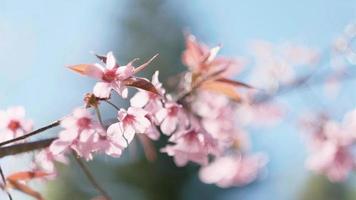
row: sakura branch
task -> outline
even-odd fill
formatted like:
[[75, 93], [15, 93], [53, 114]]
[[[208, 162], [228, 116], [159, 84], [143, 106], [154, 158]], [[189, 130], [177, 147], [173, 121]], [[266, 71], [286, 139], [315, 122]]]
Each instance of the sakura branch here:
[[[182, 76], [175, 78], [179, 81], [174, 92], [168, 93], [159, 79], [159, 71], [154, 72], [151, 80], [135, 75], [150, 65], [158, 55], [154, 56], [142, 65], [136, 66], [137, 58], [123, 66], [119, 65], [113, 53], [109, 52], [105, 55], [96, 55], [100, 63], [69, 65], [69, 69], [97, 81], [92, 91], [84, 96], [84, 104], [76, 108], [68, 116], [33, 131], [31, 120], [26, 119], [24, 108], [14, 107], [0, 113], [0, 157], [28, 152], [35, 152], [36, 157], [32, 168], [26, 173], [33, 173], [32, 179], [28, 174], [21, 176], [9, 175], [3, 179], [9, 183], [8, 188], [16, 189], [39, 199], [43, 199], [41, 195], [19, 181], [40, 178], [54, 177], [58, 175], [54, 163], [70, 164], [67, 158], [71, 153], [92, 184], [105, 199], [111, 199], [107, 192], [98, 183], [83, 161], [88, 161], [104, 154], [116, 159], [120, 158], [132, 141], [138, 139], [142, 144], [146, 157], [152, 162], [156, 157], [156, 151], [152, 143], [164, 135], [168, 137], [167, 145], [159, 151], [172, 157], [176, 165], [182, 167], [195, 162], [199, 167], [199, 176], [202, 182], [216, 185], [223, 188], [246, 185], [258, 179], [268, 161], [266, 153], [252, 151], [248, 131], [248, 127], [258, 124], [277, 121], [283, 117], [284, 111], [279, 105], [271, 101], [273, 97], [306, 85], [312, 76], [298, 76], [294, 66], [316, 65], [318, 54], [314, 51], [304, 47], [289, 45], [276, 49], [268, 43], [258, 42], [252, 46], [256, 58], [255, 65], [251, 73], [251, 85], [231, 78], [239, 75], [246, 63], [243, 59], [218, 56], [221, 45], [211, 48], [200, 42], [192, 35], [186, 35], [186, 48], [182, 55], [182, 62], [187, 68]], [[311, 161], [312, 170], [325, 174], [333, 181], [344, 180], [355, 164], [349, 162], [352, 157], [348, 151], [349, 146], [354, 145], [354, 139], [340, 140], [334, 133], [342, 132], [353, 133], [355, 129], [354, 114], [349, 114], [353, 117], [346, 117], [345, 125], [329, 125], [324, 129], [324, 123], [312, 123], [311, 132], [318, 132], [317, 148], [325, 149], [325, 160]], [[124, 99], [128, 98], [129, 87], [137, 90], [130, 100], [130, 107], [122, 108], [113, 103], [112, 96], [117, 95]], [[103, 101], [118, 113], [114, 116], [115, 122], [106, 123], [101, 113], [101, 105]], [[55, 137], [30, 141], [33, 136], [59, 126], [61, 129]], [[340, 79], [346, 78], [350, 74], [346, 73]], [[329, 128], [333, 134], [324, 133]], [[338, 171], [342, 165], [342, 172]]]

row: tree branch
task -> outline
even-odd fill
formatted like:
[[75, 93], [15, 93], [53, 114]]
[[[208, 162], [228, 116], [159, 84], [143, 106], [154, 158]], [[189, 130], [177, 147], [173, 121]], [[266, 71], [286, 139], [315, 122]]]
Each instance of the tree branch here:
[[60, 120], [58, 120], [54, 122], [38, 129], [31, 132], [22, 136], [16, 138], [0, 143], [0, 147], [11, 143], [15, 143], [14, 142], [22, 140], [37, 134], [45, 131], [52, 128], [60, 125]]
[[96, 180], [94, 176], [92, 174], [88, 168], [84, 163], [73, 150], [72, 153], [72, 154], [78, 164], [88, 179], [95, 189], [99, 191], [103, 197], [105, 197], [106, 200], [111, 200], [111, 198], [108, 194], [100, 185]]
[[14, 155], [32, 151], [48, 147], [56, 138], [48, 138], [50, 139], [46, 139], [33, 142], [29, 142], [25, 143], [17, 144], [0, 148], [0, 158], [11, 155]]

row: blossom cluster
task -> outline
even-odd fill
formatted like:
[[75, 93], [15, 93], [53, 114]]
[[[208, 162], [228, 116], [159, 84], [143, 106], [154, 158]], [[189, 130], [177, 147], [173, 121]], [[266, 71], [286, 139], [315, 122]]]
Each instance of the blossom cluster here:
[[[136, 66], [137, 58], [124, 65], [120, 65], [112, 52], [102, 55], [96, 55], [100, 63], [70, 65], [69, 69], [82, 75], [92, 78], [97, 81], [92, 90], [84, 96], [84, 104], [76, 108], [69, 115], [58, 121], [61, 129], [49, 145], [35, 154], [32, 172], [38, 177], [52, 178], [57, 175], [55, 162], [68, 164], [68, 154], [90, 161], [97, 155], [103, 154], [116, 158], [120, 157], [134, 140], [138, 138], [144, 147], [144, 151], [153, 151], [145, 148], [147, 143], [161, 139], [168, 143], [158, 151], [171, 157], [177, 166], [181, 167], [191, 164], [199, 166], [199, 177], [204, 183], [217, 185], [222, 188], [246, 185], [259, 178], [268, 160], [264, 153], [252, 151], [248, 127], [275, 124], [283, 118], [286, 110], [283, 105], [268, 101], [271, 94], [278, 92], [281, 86], [289, 86], [302, 83], [297, 81], [298, 66], [311, 66], [318, 62], [320, 54], [313, 49], [297, 45], [287, 44], [276, 47], [261, 41], [253, 43], [252, 48], [255, 59], [255, 65], [250, 75], [252, 85], [231, 79], [241, 73], [247, 62], [240, 58], [229, 58], [218, 55], [222, 46], [210, 47], [200, 42], [192, 35], [186, 35], [185, 42], [186, 47], [182, 54], [182, 63], [186, 66], [186, 70], [176, 78], [178, 83], [174, 91], [169, 92], [159, 80], [159, 71], [155, 72], [150, 80], [137, 76], [137, 73], [149, 66], [158, 55], [154, 56], [142, 65]], [[305, 165], [310, 169], [326, 176], [332, 181], [343, 181], [355, 167], [353, 148], [356, 141], [356, 109], [345, 115], [344, 120], [339, 123], [331, 120], [325, 115], [314, 115], [309, 118], [304, 117], [302, 122], [310, 153]], [[0, 111], [0, 143], [6, 145], [25, 142], [27, 135], [33, 134], [33, 122], [25, 118], [25, 110], [21, 107], [12, 107], [4, 111]], [[116, 110], [116, 114], [109, 123], [102, 119], [100, 107], [102, 103], [106, 103]], [[127, 108], [120, 108], [111, 101], [115, 95], [128, 100], [130, 104]], [[129, 96], [129, 88], [134, 88], [135, 93]]]
[[[67, 163], [67, 154], [74, 152], [76, 156], [91, 160], [95, 154], [104, 154], [119, 158], [138, 133], [152, 140], [158, 140], [161, 134], [168, 136], [168, 144], [159, 151], [172, 157], [177, 166], [185, 166], [190, 162], [202, 166], [199, 175], [202, 181], [206, 183], [214, 183], [222, 187], [227, 187], [247, 184], [257, 178], [260, 171], [265, 165], [267, 160], [266, 156], [260, 153], [253, 154], [249, 153], [249, 136], [236, 119], [238, 115], [238, 109], [245, 100], [243, 95], [239, 93], [237, 89], [251, 90], [250, 86], [243, 83], [229, 79], [233, 74], [241, 70], [243, 64], [240, 60], [217, 56], [221, 46], [210, 48], [204, 44], [198, 42], [194, 36], [186, 35], [186, 48], [182, 56], [182, 61], [188, 69], [180, 80], [176, 92], [167, 93], [159, 79], [159, 71], [155, 72], [151, 81], [134, 75], [150, 64], [154, 57], [142, 65], [135, 67], [136, 59], [121, 67], [111, 51], [105, 56], [97, 56], [102, 64], [82, 64], [69, 66], [70, 69], [81, 74], [97, 80], [92, 92], [85, 96], [85, 105], [76, 109], [69, 115], [60, 121], [61, 130], [56, 138], [48, 148], [35, 155], [35, 169], [39, 169], [51, 174], [56, 173], [53, 161]], [[116, 122], [107, 125], [102, 121], [99, 108], [101, 102], [110, 102], [111, 97], [114, 93], [124, 98], [128, 98], [128, 87], [133, 87], [138, 90], [130, 100], [130, 106], [126, 109], [118, 107], [111, 103], [117, 110]], [[15, 108], [3, 114], [7, 124], [3, 125], [7, 130], [2, 141], [20, 136], [31, 131], [30, 123], [23, 119], [23, 109]], [[90, 109], [95, 109], [97, 116], [93, 115]]]
[[354, 152], [354, 147], [356, 143], [356, 108], [345, 115], [342, 122], [337, 122], [328, 118], [329, 117], [325, 114], [310, 115], [309, 117], [302, 120], [302, 125], [304, 134], [306, 137], [310, 153], [309, 157], [307, 158], [306, 167], [320, 174], [324, 174], [328, 177], [330, 181], [337, 182], [344, 181], [355, 168], [356, 165], [355, 160], [356, 156]]

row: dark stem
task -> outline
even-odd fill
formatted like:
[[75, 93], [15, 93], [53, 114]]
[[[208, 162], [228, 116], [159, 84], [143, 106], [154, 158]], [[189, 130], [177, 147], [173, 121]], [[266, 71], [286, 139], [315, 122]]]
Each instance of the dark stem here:
[[111, 198], [108, 194], [100, 185], [96, 180], [94, 176], [92, 174], [88, 168], [84, 163], [73, 150], [72, 153], [72, 154], [79, 166], [95, 189], [99, 191], [103, 197], [105, 197], [106, 200], [111, 200]]
[[22, 136], [16, 138], [0, 143], [0, 147], [11, 143], [15, 143], [14, 142], [22, 140], [37, 134], [45, 131], [52, 128], [57, 126], [60, 125], [60, 120], [58, 120], [54, 122], [38, 129], [31, 132]]
[[7, 190], [6, 186], [7, 182], [6, 184], [6, 179], [1, 166], [0, 167], [0, 172], [3, 183], [4, 188], [3, 186], [4, 191], [7, 193], [7, 194], [10, 200], [14, 200], [13, 199], [9, 191]]
[[29, 142], [25, 143], [17, 144], [0, 148], [0, 158], [11, 155], [15, 155], [18, 154], [32, 151], [45, 148], [49, 146], [56, 138], [48, 138], [50, 139], [46, 139], [33, 142]]
[[100, 111], [98, 106], [93, 107], [95, 108], [96, 114], [98, 119], [101, 126], [104, 127], [103, 121], [101, 115]]

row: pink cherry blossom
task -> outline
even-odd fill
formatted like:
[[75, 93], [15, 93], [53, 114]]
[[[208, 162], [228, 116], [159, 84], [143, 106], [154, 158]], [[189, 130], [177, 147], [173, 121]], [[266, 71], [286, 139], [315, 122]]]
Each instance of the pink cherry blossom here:
[[124, 98], [126, 98], [128, 94], [128, 90], [125, 85], [124, 81], [131, 77], [136, 73], [140, 71], [146, 67], [157, 55], [156, 55], [147, 62], [141, 65], [136, 68], [133, 66], [133, 62], [137, 61], [138, 59], [133, 60], [123, 67], [118, 65], [114, 56], [112, 52], [109, 52], [106, 57], [105, 61], [106, 63], [105, 67], [99, 64], [80, 65], [70, 66], [71, 69], [84, 75], [87, 75], [100, 81], [94, 86], [93, 91], [94, 95], [100, 98], [108, 98], [112, 90], [114, 90], [120, 95]]
[[162, 83], [158, 80], [159, 73], [157, 70], [152, 77], [152, 83], [158, 92], [160, 94], [157, 94], [143, 90], [139, 90], [130, 100], [131, 106], [135, 107], [144, 108], [149, 112], [151, 113], [155, 113], [162, 108], [162, 97], [165, 93], [165, 89], [162, 87]]
[[199, 174], [200, 179], [205, 183], [210, 184], [215, 184], [218, 186], [223, 188], [235, 186], [240, 186], [248, 184], [255, 180], [257, 178], [260, 171], [265, 165], [268, 159], [263, 154], [243, 155], [228, 155], [216, 158], [213, 162], [208, 165], [201, 168]]
[[178, 104], [173, 102], [166, 102], [164, 108], [160, 109], [157, 113], [156, 116], [158, 120], [161, 124], [160, 126], [162, 133], [167, 134], [165, 135], [170, 135], [176, 130], [179, 128], [184, 128], [187, 124], [187, 119], [181, 105]]
[[96, 149], [100, 152], [103, 152], [108, 155], [114, 157], [120, 157], [123, 151], [127, 146], [127, 142], [124, 137], [123, 133], [120, 128], [118, 123], [111, 125], [108, 129], [106, 134], [97, 134], [98, 138], [96, 141], [98, 142], [94, 145], [98, 148]]
[[118, 129], [117, 132], [121, 131], [123, 135], [129, 144], [133, 139], [136, 133], [144, 133], [150, 128], [151, 124], [149, 120], [146, 116], [148, 113], [144, 109], [140, 108], [133, 107], [129, 107], [127, 111], [124, 109], [120, 109], [119, 113], [118, 111], [118, 116], [119, 122], [114, 124], [109, 127], [109, 129]]
[[204, 130], [192, 127], [192, 128], [178, 132], [171, 136], [170, 141], [175, 144], [168, 145], [160, 151], [167, 153], [169, 156], [173, 156], [175, 162], [177, 166], [184, 166], [190, 161], [203, 165], [208, 164], [208, 155], [217, 155], [219, 152], [216, 142], [208, 133], [204, 132]]
[[34, 161], [35, 167], [38, 170], [40, 170], [45, 172], [49, 174], [56, 174], [55, 163], [56, 162], [58, 162], [66, 164], [69, 162], [67, 158], [62, 154], [57, 155], [53, 155], [53, 153], [48, 149], [44, 149], [37, 153], [36, 153]]
[[32, 129], [32, 121], [27, 119], [25, 119], [25, 110], [24, 108], [19, 106], [20, 107], [11, 107], [9, 108], [5, 111], [0, 111], [0, 142], [2, 142], [10, 140], [16, 138], [25, 134], [31, 131]]
[[78, 155], [87, 159], [88, 160], [92, 159], [92, 154], [96, 149], [94, 148], [96, 143], [95, 139], [98, 138], [97, 134], [103, 132], [98, 122], [95, 121], [90, 113], [86, 109], [78, 108], [74, 110], [72, 115], [67, 117], [61, 121], [61, 126], [65, 129], [59, 133], [58, 139], [53, 142], [50, 147], [50, 151], [55, 155], [61, 154], [70, 148], [74, 150]]
[[325, 174], [331, 181], [336, 182], [344, 181], [348, 176], [355, 166], [353, 149], [354, 139], [354, 133], [349, 131], [349, 125], [352, 120], [352, 111], [345, 116], [343, 123], [334, 122], [323, 115], [319, 115], [319, 117], [310, 117], [310, 121], [309, 126], [306, 126], [308, 132], [307, 136], [310, 154], [306, 162], [306, 167], [320, 174]]
[[234, 72], [238, 72], [242, 69], [243, 62], [236, 59], [230, 59], [222, 57], [216, 57], [220, 49], [220, 45], [210, 49], [207, 45], [198, 42], [194, 36], [188, 34], [186, 37], [186, 48], [182, 55], [182, 61], [189, 69], [191, 71], [195, 73], [201, 73], [205, 72], [212, 71], [226, 70], [226, 74], [230, 75]]

